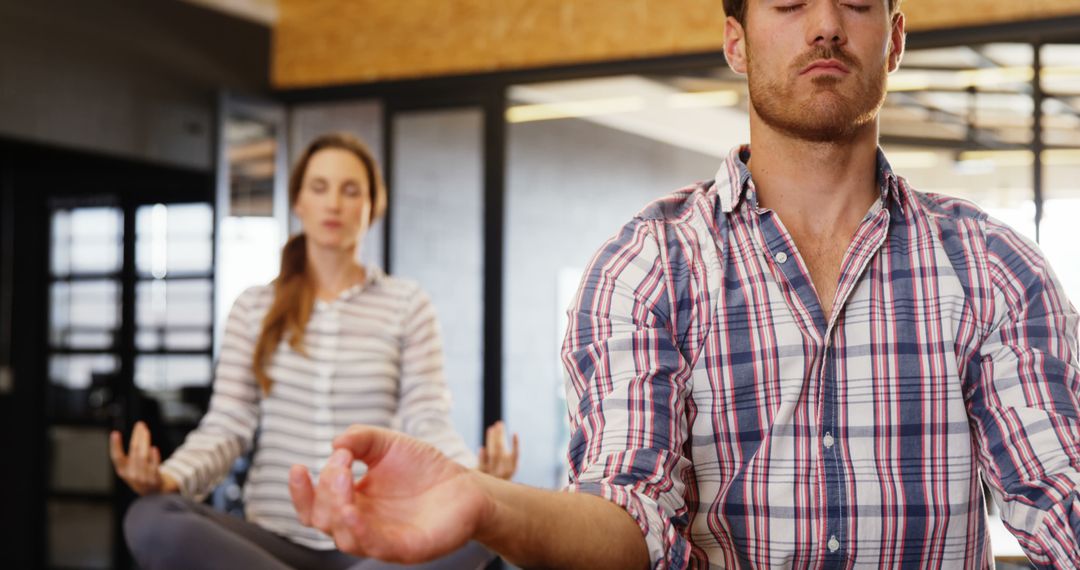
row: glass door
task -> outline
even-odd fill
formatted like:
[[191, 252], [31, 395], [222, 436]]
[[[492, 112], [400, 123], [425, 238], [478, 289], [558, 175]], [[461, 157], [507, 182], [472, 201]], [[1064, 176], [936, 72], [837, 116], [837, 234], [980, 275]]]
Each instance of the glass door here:
[[121, 365], [122, 290], [124, 221], [123, 210], [114, 200], [104, 199], [53, 203], [51, 210], [51, 231], [49, 293], [47, 420], [49, 452], [46, 458], [48, 475], [46, 511], [48, 564], [53, 567], [106, 568], [113, 566], [117, 524], [115, 493], [116, 485], [109, 462], [107, 443], [120, 387], [118, 381]]
[[130, 565], [121, 534], [122, 516], [134, 495], [113, 474], [108, 452], [108, 432], [116, 428], [127, 434], [135, 420], [147, 421], [156, 444], [167, 457], [205, 412], [209, 397], [213, 328], [213, 210], [208, 201], [148, 202], [145, 197], [119, 194], [87, 198], [59, 198], [50, 203], [50, 221], [46, 417], [48, 437], [46, 503], [47, 565], [54, 568], [121, 568]]

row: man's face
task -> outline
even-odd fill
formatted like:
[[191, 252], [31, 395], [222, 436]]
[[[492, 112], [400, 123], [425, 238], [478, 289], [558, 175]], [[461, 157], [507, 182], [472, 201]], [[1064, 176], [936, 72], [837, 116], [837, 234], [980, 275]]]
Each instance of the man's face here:
[[[903, 42], [903, 19], [890, 17], [887, 0], [750, 0], [744, 25], [734, 33], [742, 33], [742, 52], [733, 54], [732, 67], [747, 74], [752, 108], [762, 121], [775, 129], [802, 140], [824, 142], [843, 140], [874, 120], [885, 99], [887, 74], [898, 66]], [[728, 33], [732, 33], [733, 19], [729, 19]]]

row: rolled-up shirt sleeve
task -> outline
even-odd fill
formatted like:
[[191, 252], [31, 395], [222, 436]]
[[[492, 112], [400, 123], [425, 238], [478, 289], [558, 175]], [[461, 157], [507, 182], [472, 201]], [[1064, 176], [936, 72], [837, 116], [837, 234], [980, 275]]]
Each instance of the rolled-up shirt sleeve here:
[[1080, 558], [1080, 373], [1078, 368], [1077, 313], [1036, 246], [1006, 227], [989, 227], [987, 236], [989, 303], [985, 313], [990, 317], [985, 339], [969, 368], [972, 381], [967, 388], [967, 404], [983, 474], [1001, 510], [1003, 520], [1035, 565], [1048, 568], [1074, 568]]
[[568, 312], [569, 320], [562, 356], [566, 377], [571, 436], [568, 453], [570, 482], [566, 490], [599, 495], [623, 507], [635, 519], [643, 534], [654, 568], [685, 568], [689, 562], [690, 546], [686, 536], [688, 520], [684, 475], [692, 467], [683, 450], [687, 432], [685, 409], [690, 387], [690, 367], [677, 342], [672, 320], [673, 299], [655, 230], [646, 221], [635, 220], [602, 247], [585, 272], [578, 294]]

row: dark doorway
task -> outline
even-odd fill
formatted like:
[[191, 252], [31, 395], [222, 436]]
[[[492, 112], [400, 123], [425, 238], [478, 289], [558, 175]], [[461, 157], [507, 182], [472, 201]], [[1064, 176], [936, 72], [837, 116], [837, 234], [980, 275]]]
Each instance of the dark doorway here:
[[127, 434], [136, 418], [148, 421], [162, 454], [167, 456], [205, 411], [211, 377], [213, 302], [213, 176], [208, 173], [147, 164], [7, 141], [0, 143], [0, 221], [0, 278], [8, 304], [0, 332], [0, 363], [11, 371], [7, 386], [0, 386], [0, 435], [7, 467], [0, 476], [0, 530], [6, 567], [87, 568], [125, 568], [131, 565], [120, 531], [122, 516], [133, 496], [113, 474], [107, 453], [108, 431], [115, 428]]

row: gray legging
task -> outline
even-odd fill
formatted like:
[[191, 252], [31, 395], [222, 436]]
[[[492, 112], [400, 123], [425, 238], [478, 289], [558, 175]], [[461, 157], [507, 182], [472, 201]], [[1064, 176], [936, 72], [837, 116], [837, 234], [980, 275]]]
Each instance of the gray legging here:
[[124, 532], [127, 543], [138, 564], [143, 570], [178, 569], [233, 569], [248, 568], [271, 569], [384, 570], [405, 568], [431, 570], [483, 568], [496, 556], [474, 541], [443, 558], [420, 565], [405, 566], [355, 557], [336, 550], [321, 551], [298, 545], [257, 525], [173, 494], [141, 497], [129, 508], [124, 521]]

